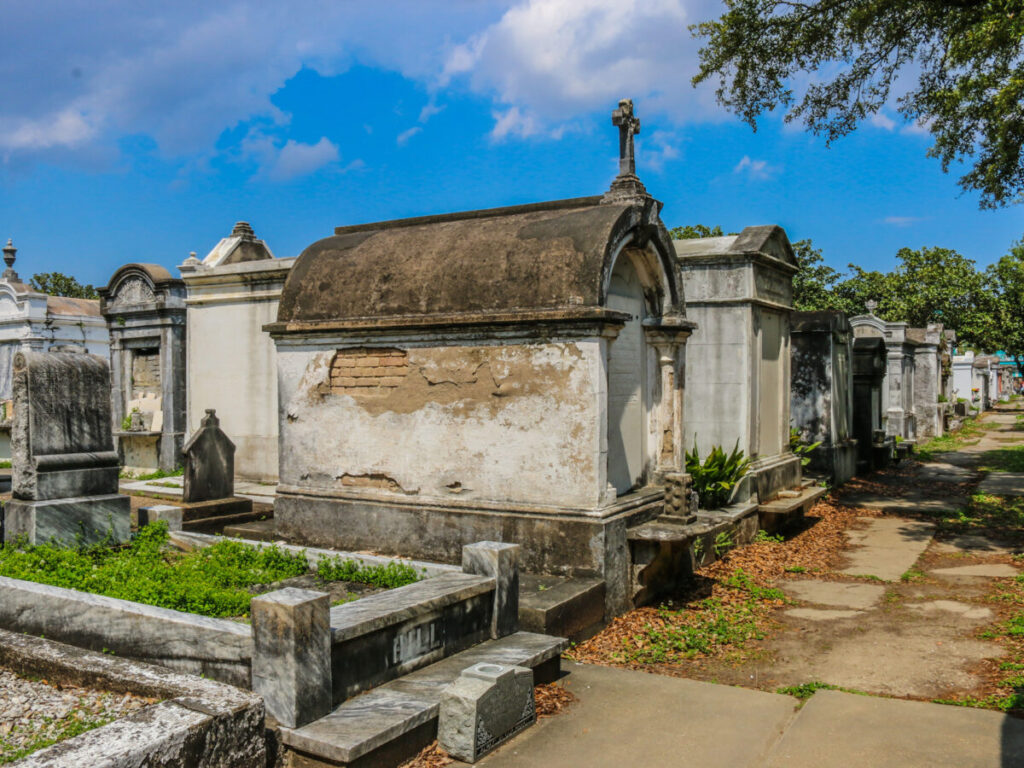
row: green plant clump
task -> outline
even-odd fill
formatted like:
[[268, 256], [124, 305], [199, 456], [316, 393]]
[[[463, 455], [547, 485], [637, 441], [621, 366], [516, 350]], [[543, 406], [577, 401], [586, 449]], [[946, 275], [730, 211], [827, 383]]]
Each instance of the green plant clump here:
[[419, 581], [421, 577], [411, 565], [394, 560], [384, 565], [366, 566], [353, 559], [330, 558], [322, 555], [317, 563], [317, 578], [322, 583], [333, 581], [356, 582], [389, 589], [403, 586]]
[[791, 451], [801, 458], [801, 466], [805, 466], [809, 465], [811, 460], [810, 454], [820, 446], [823, 442], [808, 443], [803, 438], [801, 432], [798, 428], [790, 427], [789, 443]]
[[696, 440], [693, 451], [686, 453], [686, 470], [691, 475], [694, 490], [698, 493], [701, 505], [706, 510], [716, 509], [727, 504], [736, 485], [748, 471], [751, 461], [738, 446], [738, 439], [732, 452], [727, 455], [720, 446], [714, 446], [703, 463], [700, 460]]
[[304, 553], [293, 554], [276, 547], [259, 548], [228, 540], [184, 554], [167, 549], [168, 533], [166, 522], [158, 521], [142, 528], [128, 547], [115, 548], [102, 544], [85, 547], [62, 547], [55, 544], [28, 545], [24, 540], [0, 548], [0, 575], [214, 617], [247, 616], [252, 596], [245, 587], [273, 582], [307, 573], [308, 564]]

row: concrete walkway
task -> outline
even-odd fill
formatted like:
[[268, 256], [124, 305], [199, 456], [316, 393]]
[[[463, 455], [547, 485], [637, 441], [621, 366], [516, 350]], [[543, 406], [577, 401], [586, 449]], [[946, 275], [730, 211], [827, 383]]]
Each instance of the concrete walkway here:
[[476, 764], [488, 768], [549, 768], [657, 766], [700, 766], [704, 768], [969, 768], [1005, 768], [1024, 766], [1024, 721], [988, 711], [819, 690], [802, 708], [789, 696], [620, 669], [568, 663], [563, 684], [579, 698], [567, 712], [543, 720]]

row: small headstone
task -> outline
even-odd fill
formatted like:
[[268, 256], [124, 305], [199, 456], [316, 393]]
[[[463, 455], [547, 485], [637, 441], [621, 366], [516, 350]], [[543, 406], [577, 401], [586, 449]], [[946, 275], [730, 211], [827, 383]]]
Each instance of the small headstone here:
[[32, 544], [53, 540], [64, 543], [94, 543], [108, 537], [116, 542], [128, 539], [130, 523], [130, 499], [118, 493], [119, 459], [112, 440], [109, 365], [104, 358], [91, 354], [19, 352], [14, 359], [13, 374], [14, 415], [11, 438], [12, 458], [12, 500], [5, 505], [4, 537], [9, 542], [24, 534]]
[[169, 505], [156, 505], [152, 506], [142, 507], [138, 509], [138, 523], [140, 528], [144, 526], [161, 520], [167, 523], [169, 531], [181, 531], [183, 527], [184, 511], [181, 507]]
[[484, 662], [465, 669], [457, 680], [443, 690], [441, 695], [438, 726], [438, 743], [453, 758], [472, 763], [534, 723], [536, 719], [532, 669]]
[[183, 498], [186, 503], [190, 503], [229, 498], [233, 496], [234, 462], [235, 445], [220, 428], [214, 409], [207, 409], [199, 429], [183, 448], [184, 460], [184, 471]]

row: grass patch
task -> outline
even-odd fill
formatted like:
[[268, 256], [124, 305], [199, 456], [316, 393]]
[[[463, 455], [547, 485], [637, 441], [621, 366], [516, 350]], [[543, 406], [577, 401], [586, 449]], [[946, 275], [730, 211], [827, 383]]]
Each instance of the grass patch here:
[[178, 477], [183, 475], [183, 468], [179, 467], [172, 471], [158, 470], [151, 473], [146, 473], [137, 475], [131, 472], [122, 472], [120, 476], [123, 479], [129, 479], [139, 481], [146, 481], [160, 479], [170, 477]]
[[951, 513], [943, 511], [929, 515], [936, 519], [938, 530], [945, 533], [957, 534], [989, 532], [1001, 538], [1012, 538], [1018, 540], [1024, 539], [1024, 497], [1002, 497], [976, 493], [968, 501], [968, 506]]
[[5, 460], [0, 460], [0, 468], [12, 468], [12, 465], [11, 460], [7, 459]]
[[780, 590], [757, 585], [743, 569], [737, 569], [719, 583], [724, 589], [721, 596], [700, 600], [678, 610], [663, 607], [657, 611], [655, 620], [648, 623], [642, 630], [623, 639], [621, 650], [614, 655], [621, 661], [646, 664], [669, 663], [701, 655], [708, 656], [731, 650], [742, 649], [749, 641], [764, 638], [759, 622], [768, 605], [787, 600]]
[[1024, 709], [1024, 693], [1014, 693], [1004, 694], [996, 693], [983, 698], [969, 696], [962, 699], [934, 699], [933, 703], [964, 707], [990, 709], [1006, 712]]
[[976, 443], [984, 431], [980, 426], [976, 424], [974, 419], [966, 419], [958, 429], [935, 438], [917, 446], [915, 450], [918, 459], [924, 461], [934, 461], [937, 454], [955, 451], [967, 445]]
[[784, 572], [789, 573], [806, 573], [807, 569], [803, 566], [793, 566], [784, 568]]
[[908, 583], [920, 580], [925, 578], [926, 574], [916, 567], [912, 567], [900, 576], [901, 581]]
[[12, 730], [6, 737], [0, 736], [0, 764], [12, 763], [32, 753], [112, 722], [112, 718], [97, 718], [84, 716], [79, 712], [74, 712], [59, 721], [49, 718], [42, 718], [43, 732], [23, 746], [17, 746], [11, 743], [8, 737], [16, 735], [17, 729]]
[[982, 459], [982, 470], [1000, 472], [1024, 472], [1024, 445], [984, 452]]

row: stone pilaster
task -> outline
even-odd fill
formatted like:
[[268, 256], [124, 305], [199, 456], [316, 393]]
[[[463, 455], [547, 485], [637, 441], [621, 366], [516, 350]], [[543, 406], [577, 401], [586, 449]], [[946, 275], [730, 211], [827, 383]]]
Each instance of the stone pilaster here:
[[492, 638], [496, 639], [518, 631], [519, 575], [518, 561], [520, 549], [520, 545], [486, 541], [482, 541], [463, 547], [462, 568], [464, 572], [494, 578], [496, 582], [491, 632]]
[[331, 643], [329, 611], [329, 596], [325, 593], [293, 588], [286, 588], [252, 599], [251, 616], [254, 645], [252, 664], [252, 689], [264, 698], [268, 714], [287, 727], [300, 727], [328, 714], [332, 707]]

